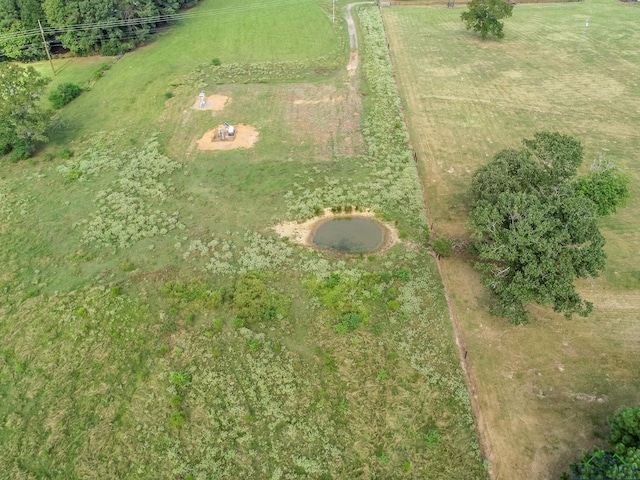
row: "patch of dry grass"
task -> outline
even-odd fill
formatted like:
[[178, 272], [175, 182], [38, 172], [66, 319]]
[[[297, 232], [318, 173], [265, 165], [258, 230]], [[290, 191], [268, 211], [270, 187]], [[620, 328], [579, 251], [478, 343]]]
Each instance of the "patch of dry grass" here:
[[632, 175], [632, 199], [628, 207], [602, 222], [601, 229], [607, 240], [608, 265], [600, 278], [579, 284], [581, 293], [595, 304], [594, 313], [587, 319], [566, 320], [543, 308], [535, 308], [531, 325], [515, 327], [487, 314], [488, 298], [470, 264], [464, 257], [445, 260], [443, 269], [468, 351], [468, 361], [486, 424], [484, 432], [495, 478], [556, 478], [581, 451], [603, 442], [606, 420], [619, 406], [638, 404], [640, 360], [638, 315], [638, 292], [640, 285], [636, 256], [640, 246], [638, 230], [640, 170], [635, 159], [640, 148], [640, 135], [635, 127], [640, 121], [640, 85], [634, 73], [640, 64], [637, 24], [640, 10], [618, 2], [591, 1], [578, 3], [550, 5], [518, 5], [505, 27], [506, 38], [501, 41], [483, 41], [465, 30], [457, 12], [441, 8], [384, 9], [384, 17], [410, 128], [411, 138], [420, 160], [421, 174], [435, 233], [464, 239], [468, 190], [471, 172], [499, 150], [511, 147], [540, 130], [555, 130], [578, 137], [586, 147], [585, 170], [591, 161], [603, 154]]

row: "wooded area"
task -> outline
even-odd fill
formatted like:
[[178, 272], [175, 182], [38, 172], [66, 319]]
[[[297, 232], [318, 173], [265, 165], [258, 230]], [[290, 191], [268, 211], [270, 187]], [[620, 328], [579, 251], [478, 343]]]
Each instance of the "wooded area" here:
[[158, 26], [171, 20], [170, 16], [182, 8], [195, 4], [198, 0], [0, 0], [0, 61], [5, 60], [32, 61], [47, 58], [38, 23], [38, 19], [42, 24], [46, 41], [54, 50], [71, 52], [77, 55], [87, 55], [98, 52], [105, 55], [115, 55], [131, 49], [146, 39]]

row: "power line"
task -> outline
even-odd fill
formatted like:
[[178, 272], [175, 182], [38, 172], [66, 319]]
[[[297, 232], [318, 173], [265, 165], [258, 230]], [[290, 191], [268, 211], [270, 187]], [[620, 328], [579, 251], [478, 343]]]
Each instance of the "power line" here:
[[[59, 35], [65, 33], [77, 31], [86, 31], [102, 29], [106, 29], [155, 23], [161, 23], [217, 15], [221, 15], [277, 7], [284, 7], [308, 2], [309, 0], [267, 0], [258, 4], [241, 6], [232, 6], [209, 10], [201, 11], [189, 11], [185, 12], [127, 19], [121, 19], [110, 21], [87, 23], [73, 25], [53, 26], [43, 28], [45, 35]], [[40, 29], [36, 28], [15, 32], [9, 32], [0, 34], [0, 41], [15, 40], [22, 38], [36, 36], [40, 33]]]

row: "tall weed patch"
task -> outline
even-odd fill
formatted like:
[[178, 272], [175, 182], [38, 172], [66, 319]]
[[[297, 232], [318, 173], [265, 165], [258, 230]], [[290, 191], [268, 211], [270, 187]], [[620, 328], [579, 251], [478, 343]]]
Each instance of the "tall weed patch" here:
[[140, 240], [158, 235], [164, 235], [177, 228], [185, 228], [179, 221], [179, 213], [161, 209], [171, 185], [165, 182], [163, 177], [182, 167], [180, 163], [172, 160], [160, 153], [158, 141], [153, 138], [140, 149], [132, 150], [119, 154], [98, 148], [91, 149], [77, 161], [69, 161], [58, 169], [69, 180], [84, 180], [93, 175], [97, 175], [106, 170], [115, 170], [119, 173], [108, 189], [97, 191], [94, 202], [98, 208], [91, 216], [73, 224], [74, 228], [82, 228], [83, 243], [120, 248], [126, 248]]

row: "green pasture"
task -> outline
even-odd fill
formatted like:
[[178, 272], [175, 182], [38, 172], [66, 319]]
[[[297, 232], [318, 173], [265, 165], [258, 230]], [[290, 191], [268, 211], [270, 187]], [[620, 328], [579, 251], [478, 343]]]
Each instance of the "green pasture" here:
[[436, 234], [446, 235], [462, 244], [469, 238], [465, 228], [471, 172], [501, 149], [520, 146], [521, 138], [531, 138], [536, 131], [551, 130], [575, 136], [585, 145], [585, 173], [594, 160], [605, 159], [615, 163], [632, 176], [631, 199], [627, 207], [600, 222], [606, 240], [607, 266], [599, 278], [579, 283], [582, 295], [594, 303], [594, 312], [588, 319], [578, 318], [568, 321], [543, 308], [532, 309], [534, 322], [517, 328], [487, 314], [488, 300], [468, 259], [460, 256], [444, 262], [444, 276], [454, 299], [485, 424], [484, 435], [496, 478], [556, 478], [581, 451], [601, 443], [606, 433], [606, 418], [621, 406], [639, 404], [639, 345], [630, 340], [639, 336], [640, 277], [636, 255], [640, 248], [638, 221], [640, 213], [640, 170], [637, 158], [640, 147], [640, 85], [637, 74], [640, 58], [638, 50], [640, 7], [616, 1], [592, 0], [584, 2], [540, 5], [519, 3], [505, 22], [505, 39], [483, 41], [460, 22], [461, 9], [403, 7], [382, 10], [413, 145], [418, 155], [426, 201]]
[[[360, 7], [360, 77], [349, 79], [345, 22], [330, 23], [330, 3], [303, 2], [267, 9], [257, 2], [223, 9], [206, 0], [191, 12], [221, 8], [221, 15], [184, 20], [144, 47], [119, 59], [59, 59], [59, 82], [91, 83], [91, 89], [63, 109], [49, 143], [35, 158], [14, 164], [0, 163], [0, 443], [0, 471], [12, 478], [323, 479], [384, 478], [487, 478], [437, 267], [427, 250], [426, 222], [416, 168], [413, 162], [377, 7]], [[369, 209], [397, 229], [402, 242], [384, 253], [346, 257], [313, 250], [277, 236], [271, 228], [283, 220], [306, 220], [325, 208], [346, 211]], [[223, 121], [253, 125], [261, 134], [252, 149], [200, 152], [194, 141]], [[231, 98], [223, 111], [204, 111], [192, 108], [200, 90]], [[112, 66], [99, 77], [94, 74], [106, 60]], [[360, 85], [366, 96], [351, 89]]]
[[[95, 59], [58, 59], [53, 62], [59, 71], [52, 83], [52, 87], [65, 81], [75, 81], [82, 84], [92, 78], [87, 66], [95, 61], [97, 70], [103, 61], [113, 65], [100, 80], [101, 86], [85, 94], [84, 102], [75, 102], [61, 113], [62, 126], [51, 135], [53, 145], [65, 144], [95, 132], [95, 128], [106, 131], [126, 128], [132, 136], [144, 134], [144, 129], [156, 122], [164, 107], [165, 93], [184, 83], [186, 75], [199, 65], [210, 64], [215, 57], [223, 64], [238, 63], [261, 63], [311, 60], [321, 57], [333, 58], [345, 55], [346, 43], [339, 29], [332, 24], [324, 2], [299, 1], [285, 2], [280, 5], [252, 0], [245, 0], [226, 7], [219, 2], [205, 1], [190, 10], [191, 18], [179, 21], [172, 27], [152, 37], [151, 42], [132, 53], [125, 54], [120, 60], [113, 58]], [[38, 69], [43, 75], [52, 76], [48, 62], [41, 62]], [[199, 87], [190, 83], [190, 87]]]

